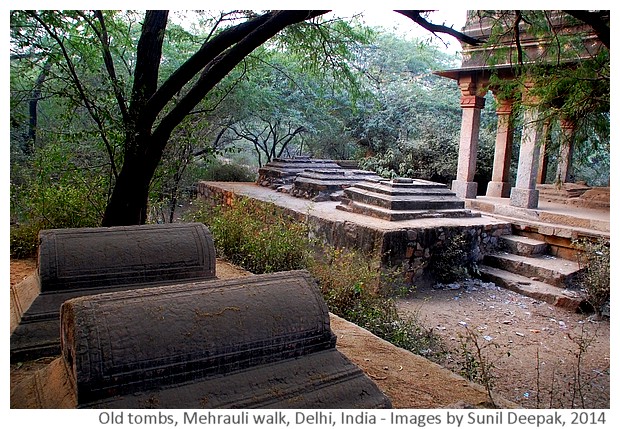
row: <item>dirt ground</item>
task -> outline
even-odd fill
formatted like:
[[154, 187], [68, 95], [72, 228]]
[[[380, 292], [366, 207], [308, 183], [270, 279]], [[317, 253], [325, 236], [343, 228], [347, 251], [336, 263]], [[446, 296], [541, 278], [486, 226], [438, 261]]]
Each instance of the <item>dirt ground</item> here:
[[[475, 363], [485, 362], [489, 370], [492, 391], [524, 408], [610, 408], [610, 319], [597, 321], [586, 315], [570, 312], [498, 287], [494, 284], [477, 281], [440, 287], [426, 287], [415, 292], [410, 298], [399, 301], [399, 309], [417, 319], [424, 326], [442, 337], [444, 346], [449, 353], [441, 364], [457, 373], [476, 374]], [[466, 365], [466, 355], [473, 356], [473, 365]]]
[[[480, 282], [436, 288], [430, 287], [418, 290], [408, 298], [399, 300], [399, 308], [403, 313], [416, 318], [418, 322], [441, 337], [446, 354], [440, 364], [458, 374], [465, 370], [471, 375], [480, 374], [480, 362], [486, 365], [492, 393], [525, 408], [609, 408], [610, 365], [609, 320], [593, 321], [586, 316], [569, 312], [497, 287], [493, 284]], [[385, 356], [386, 348], [381, 342], [359, 337], [359, 330], [352, 329], [346, 321], [334, 319], [332, 323], [339, 336], [337, 345], [380, 386], [382, 390], [391, 396], [394, 408], [431, 408], [440, 403], [455, 406], [456, 399], [470, 394], [470, 402], [483, 406], [483, 389], [473, 390], [459, 378], [433, 374], [441, 372], [441, 368], [421, 359], [414, 362], [404, 354], [396, 353], [387, 360]], [[45, 358], [34, 362], [11, 366], [11, 387], [36, 371], [48, 365], [54, 358]], [[19, 283], [36, 269], [35, 260], [11, 260], [11, 284]], [[244, 271], [228, 264], [218, 264], [218, 277], [225, 278], [249, 275]], [[366, 341], [362, 347], [354, 346], [355, 341]], [[469, 332], [475, 341], [465, 342]], [[433, 380], [441, 380], [442, 386], [433, 385]], [[469, 355], [474, 357], [468, 361], [464, 358]]]

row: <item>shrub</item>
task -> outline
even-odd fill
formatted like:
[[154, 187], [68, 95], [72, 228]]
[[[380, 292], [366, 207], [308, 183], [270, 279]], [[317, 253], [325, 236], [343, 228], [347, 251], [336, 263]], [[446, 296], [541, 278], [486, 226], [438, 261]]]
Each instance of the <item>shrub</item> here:
[[393, 297], [386, 294], [386, 291], [402, 291], [401, 287], [395, 287], [393, 277], [373, 266], [371, 257], [352, 250], [340, 249], [329, 246], [324, 246], [321, 257], [309, 261], [308, 269], [318, 281], [330, 311], [364, 328], [397, 346], [439, 361], [443, 349], [440, 339], [430, 330], [424, 328], [413, 318], [403, 318], [399, 313]]
[[208, 207], [199, 204], [189, 216], [191, 220], [205, 223], [212, 232], [217, 252], [232, 262], [256, 274], [305, 268], [309, 245], [306, 226], [303, 222], [299, 222], [286, 214], [281, 208], [269, 203], [239, 197], [235, 199], [232, 207]]
[[10, 229], [10, 255], [12, 258], [23, 259], [35, 257], [37, 253], [38, 245], [38, 233], [42, 228], [40, 224], [30, 223], [29, 224], [17, 225], [12, 225]]
[[578, 281], [586, 294], [586, 302], [591, 305], [597, 317], [601, 317], [605, 306], [609, 303], [610, 297], [610, 251], [609, 242], [601, 238], [597, 240], [590, 240], [584, 239], [576, 240], [572, 243], [578, 251], [578, 260], [580, 265], [584, 267], [578, 279]]
[[470, 253], [471, 243], [467, 238], [466, 233], [459, 233], [445, 240], [443, 245], [436, 248], [430, 258], [428, 269], [436, 281], [443, 283], [449, 283], [469, 278], [473, 272], [476, 272], [476, 264], [471, 260]]
[[215, 161], [208, 165], [203, 174], [204, 174], [203, 180], [211, 181], [234, 182], [252, 182], [256, 180], [256, 175], [250, 168], [236, 164], [223, 163], [218, 161]]

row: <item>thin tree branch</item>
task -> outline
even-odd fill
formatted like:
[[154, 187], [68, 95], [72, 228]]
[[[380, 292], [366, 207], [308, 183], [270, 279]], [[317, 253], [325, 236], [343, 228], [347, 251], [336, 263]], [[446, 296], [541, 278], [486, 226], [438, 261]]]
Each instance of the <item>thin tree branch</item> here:
[[60, 38], [41, 18], [35, 11], [27, 11], [28, 14], [35, 19], [56, 42], [61, 50], [63, 56], [67, 65], [71, 80], [75, 86], [81, 99], [90, 115], [97, 125], [109, 156], [111, 169], [116, 179], [118, 174], [115, 162], [113, 149], [111, 144], [107, 138], [103, 122], [99, 115], [95, 106], [88, 97], [69, 54], [63, 42]]
[[122, 89], [118, 81], [110, 49], [109, 38], [103, 14], [101, 10], [96, 10], [94, 13], [101, 27], [101, 32], [97, 27], [92, 20], [80, 11], [77, 12], [89, 25], [95, 33], [101, 44], [104, 63], [113, 88], [114, 92], [124, 123], [129, 123], [129, 117], [126, 103]]
[[423, 11], [417, 10], [395, 10], [395, 12], [399, 13], [409, 18], [422, 27], [434, 34], [439, 33], [447, 34], [462, 42], [475, 46], [483, 44], [483, 41], [474, 38], [452, 28], [447, 26], [434, 24], [428, 21], [419, 14]]
[[[206, 95], [215, 85], [219, 82], [240, 62], [255, 49], [280, 31], [288, 26], [325, 13], [328, 11], [309, 11], [287, 10], [274, 12], [268, 20], [231, 47], [211, 61], [196, 83], [171, 111], [163, 118], [152, 135], [157, 135], [157, 141], [164, 143], [171, 132], [180, 122]], [[239, 35], [234, 34], [232, 41], [234, 42]], [[227, 42], [222, 39], [222, 43]]]
[[610, 28], [608, 20], [609, 18], [609, 11], [603, 11], [593, 12], [586, 10], [565, 10], [566, 13], [590, 26], [594, 31], [603, 45], [610, 49]]

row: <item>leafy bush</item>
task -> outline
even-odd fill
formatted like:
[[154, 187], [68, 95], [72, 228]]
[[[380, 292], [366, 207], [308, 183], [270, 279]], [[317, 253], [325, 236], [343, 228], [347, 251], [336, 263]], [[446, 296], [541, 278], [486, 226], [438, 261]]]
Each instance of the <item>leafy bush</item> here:
[[296, 221], [289, 216], [280, 208], [272, 204], [240, 197], [235, 199], [232, 207], [212, 207], [200, 206], [189, 215], [191, 220], [205, 223], [213, 233], [216, 249], [219, 254], [234, 263], [256, 274], [271, 272], [300, 269], [305, 267], [309, 247], [305, 223]]
[[12, 225], [10, 229], [10, 255], [12, 258], [23, 259], [35, 257], [37, 253], [38, 245], [38, 234], [41, 229], [43, 229], [40, 224], [30, 223], [31, 224], [17, 225]]
[[214, 161], [207, 166], [203, 173], [203, 180], [211, 181], [234, 182], [252, 182], [256, 180], [256, 174], [249, 168], [241, 165], [229, 163], [225, 163]]
[[470, 254], [471, 242], [467, 241], [467, 236], [463, 233], [459, 233], [445, 240], [443, 245], [437, 247], [433, 252], [429, 261], [429, 270], [433, 276], [438, 282], [447, 283], [458, 281], [471, 277], [472, 272], [476, 272], [476, 267], [475, 262], [471, 260]]
[[596, 315], [599, 317], [603, 314], [604, 308], [609, 302], [610, 298], [610, 251], [609, 242], [601, 238], [595, 241], [584, 239], [576, 240], [573, 244], [578, 251], [579, 264], [585, 267], [579, 277], [579, 282], [586, 295], [586, 300], [592, 307]]
[[20, 184], [11, 183], [11, 219], [20, 226], [11, 227], [11, 255], [15, 257], [35, 255], [38, 243], [38, 231], [42, 229], [87, 227], [100, 225], [105, 206], [108, 187], [105, 179], [78, 166], [77, 154], [72, 154], [62, 146], [51, 145], [39, 150], [33, 158], [30, 174], [20, 178]]
[[439, 338], [416, 322], [415, 318], [403, 318], [398, 312], [395, 301], [388, 291], [402, 291], [401, 287], [394, 287], [394, 278], [388, 273], [383, 272], [372, 265], [372, 258], [355, 251], [324, 246], [321, 257], [309, 261], [308, 269], [318, 281], [330, 311], [364, 328], [397, 346], [428, 357], [438, 359], [442, 352], [442, 346]]

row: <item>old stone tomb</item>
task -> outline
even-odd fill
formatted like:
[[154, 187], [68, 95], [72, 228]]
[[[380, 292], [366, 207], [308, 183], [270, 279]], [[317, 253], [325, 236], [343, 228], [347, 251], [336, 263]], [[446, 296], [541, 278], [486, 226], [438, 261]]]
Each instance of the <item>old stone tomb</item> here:
[[284, 185], [291, 185], [298, 174], [308, 170], [335, 171], [342, 170], [341, 166], [333, 160], [325, 159], [317, 159], [303, 156], [291, 158], [276, 158], [259, 169], [257, 183], [262, 186], [274, 189]]
[[[289, 271], [227, 280], [204, 281], [94, 295], [71, 299], [64, 303], [61, 310], [62, 364], [49, 365], [56, 368], [38, 381], [43, 388], [49, 380], [61, 380], [66, 392], [56, 395], [67, 405], [83, 408], [379, 408], [390, 407], [390, 401], [364, 373], [335, 348], [336, 338], [331, 330], [328, 310], [315, 281], [307, 271]], [[43, 396], [35, 399], [42, 408], [55, 406], [55, 399]], [[25, 399], [12, 395], [13, 405]]]
[[311, 199], [315, 201], [337, 200], [342, 197], [342, 191], [348, 187], [353, 185], [366, 179], [381, 179], [376, 173], [363, 170], [341, 168], [337, 170], [331, 169], [307, 169], [297, 174], [289, 193], [294, 196], [307, 199]]
[[126, 227], [41, 230], [37, 273], [11, 288], [11, 299], [12, 311], [10, 347], [12, 362], [29, 360], [44, 356], [53, 356], [60, 352], [59, 331], [59, 313], [61, 304], [70, 298], [113, 291], [149, 287], [189, 281], [215, 279], [215, 250], [211, 234], [205, 225], [198, 223], [178, 224], [148, 225]]
[[367, 179], [345, 189], [343, 201], [337, 207], [338, 209], [393, 221], [423, 218], [450, 217], [471, 217], [480, 216], [464, 208], [464, 201], [457, 196], [443, 184], [420, 179], [398, 178], [390, 180]]

